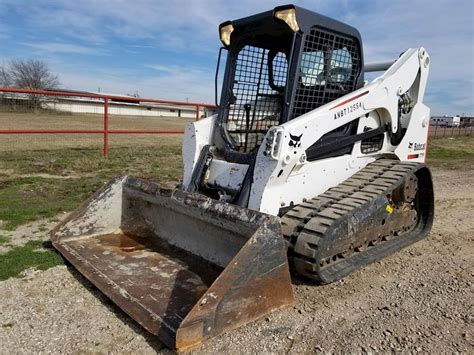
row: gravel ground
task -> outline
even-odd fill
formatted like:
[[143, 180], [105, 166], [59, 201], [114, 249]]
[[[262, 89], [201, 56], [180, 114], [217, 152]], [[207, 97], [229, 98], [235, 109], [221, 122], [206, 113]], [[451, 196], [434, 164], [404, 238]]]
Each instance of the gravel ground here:
[[[434, 228], [428, 238], [334, 284], [318, 287], [297, 277], [292, 278], [296, 301], [293, 306], [209, 341], [200, 350], [206, 352], [332, 352], [385, 352], [394, 351], [417, 352], [474, 352], [473, 327], [474, 224], [471, 211], [474, 204], [474, 172], [470, 170], [457, 171], [435, 170], [436, 215]], [[10, 279], [0, 283], [0, 352], [88, 352], [111, 353], [136, 352], [144, 353], [169, 352], [158, 340], [145, 332], [72, 269], [61, 266], [43, 272], [29, 271], [23, 279]]]

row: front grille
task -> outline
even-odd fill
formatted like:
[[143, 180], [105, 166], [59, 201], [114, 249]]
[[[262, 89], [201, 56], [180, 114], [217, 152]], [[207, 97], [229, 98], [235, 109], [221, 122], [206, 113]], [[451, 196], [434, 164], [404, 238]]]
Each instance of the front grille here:
[[371, 153], [376, 152], [382, 149], [383, 145], [384, 138], [384, 134], [380, 134], [370, 138], [362, 140], [361, 143], [361, 151], [363, 154], [367, 154]]
[[317, 27], [312, 29], [305, 39], [304, 49], [301, 56], [299, 73], [297, 78], [293, 109], [292, 112], [292, 119], [330, 102], [355, 90], [360, 69], [360, 55], [357, 41], [352, 38], [329, 32], [323, 29]]
[[[225, 126], [235, 149], [241, 152], [251, 152], [258, 147], [269, 128], [279, 124], [282, 111], [282, 95], [270, 87], [267, 60], [269, 50], [247, 45], [238, 54], [234, 78], [233, 90], [234, 100], [230, 106]], [[273, 60], [273, 70], [274, 84], [281, 87], [285, 86], [288, 66], [286, 56], [282, 53], [278, 53]], [[246, 113], [246, 106], [249, 112], [249, 118]]]

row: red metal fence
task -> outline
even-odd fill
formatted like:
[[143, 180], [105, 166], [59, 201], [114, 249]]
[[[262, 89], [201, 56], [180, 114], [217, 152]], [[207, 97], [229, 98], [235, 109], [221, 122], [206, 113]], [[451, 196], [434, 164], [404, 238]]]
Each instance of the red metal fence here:
[[65, 128], [59, 129], [43, 128], [39, 129], [15, 128], [6, 129], [0, 125], [0, 135], [27, 135], [80, 134], [103, 135], [103, 155], [107, 156], [109, 149], [109, 135], [178, 134], [183, 134], [183, 129], [111, 129], [109, 125], [109, 118], [112, 104], [115, 114], [127, 110], [141, 116], [163, 116], [168, 117], [173, 116], [179, 118], [185, 115], [190, 119], [194, 113], [194, 119], [197, 120], [214, 110], [215, 106], [210, 104], [139, 98], [135, 97], [66, 91], [47, 91], [5, 88], [0, 88], [0, 109], [25, 111], [32, 112], [39, 110], [61, 111], [74, 112], [73, 107], [80, 109], [87, 113], [94, 113], [103, 115], [103, 126], [99, 129]]

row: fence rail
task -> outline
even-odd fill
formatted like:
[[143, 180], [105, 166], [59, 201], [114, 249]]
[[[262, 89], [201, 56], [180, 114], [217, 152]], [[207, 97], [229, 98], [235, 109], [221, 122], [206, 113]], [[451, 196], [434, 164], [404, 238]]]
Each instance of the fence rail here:
[[443, 126], [430, 126], [429, 131], [429, 137], [444, 137], [467, 136], [472, 136], [474, 130], [474, 126], [473, 122], [468, 124], [463, 124], [457, 127], [453, 126], [449, 127], [447, 126], [441, 127]]
[[[73, 128], [65, 127], [60, 129], [48, 128], [17, 128], [13, 122], [13, 127], [6, 129], [0, 126], [0, 135], [24, 134], [28, 135], [47, 134], [87, 134], [103, 136], [103, 155], [107, 157], [109, 149], [109, 136], [117, 134], [121, 135], [168, 134], [184, 134], [183, 129], [116, 129], [110, 127], [110, 114], [148, 117], [152, 116], [161, 117], [173, 116], [179, 118], [187, 117], [189, 119], [199, 120], [202, 116], [206, 116], [215, 109], [214, 105], [204, 103], [184, 102], [167, 100], [151, 99], [80, 92], [58, 91], [32, 90], [9, 88], [0, 88], [0, 107], [9, 111], [33, 112], [46, 110], [50, 111], [68, 113], [98, 114], [103, 116], [101, 128]], [[67, 126], [67, 122], [62, 123]]]

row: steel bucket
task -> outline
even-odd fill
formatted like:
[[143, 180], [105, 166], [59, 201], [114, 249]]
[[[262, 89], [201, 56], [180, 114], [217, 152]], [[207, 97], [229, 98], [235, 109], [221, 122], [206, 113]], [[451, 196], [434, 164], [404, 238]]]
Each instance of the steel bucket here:
[[198, 194], [160, 188], [157, 184], [125, 175], [111, 181], [56, 227], [51, 234], [52, 244], [71, 264], [123, 310], [147, 330], [156, 335], [170, 348], [188, 350], [201, 344], [203, 340], [239, 326], [292, 303], [293, 298], [284, 239], [281, 234], [279, 218], [211, 199]]

